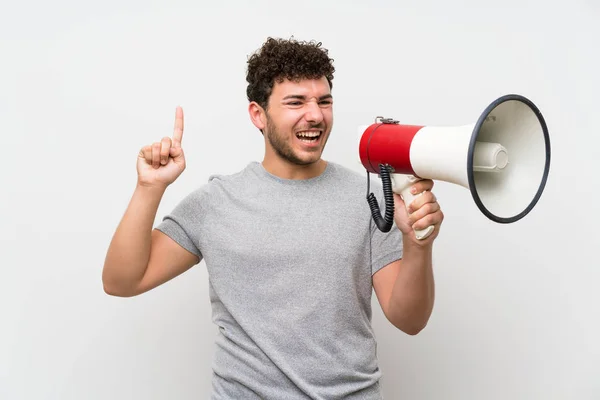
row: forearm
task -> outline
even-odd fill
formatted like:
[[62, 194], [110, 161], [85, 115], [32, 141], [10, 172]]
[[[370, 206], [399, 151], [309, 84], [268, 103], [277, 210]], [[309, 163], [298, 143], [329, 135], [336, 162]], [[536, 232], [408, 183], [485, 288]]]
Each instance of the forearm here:
[[435, 289], [432, 262], [432, 245], [423, 246], [412, 243], [405, 237], [402, 264], [395, 281], [389, 305], [389, 318], [394, 325], [408, 333], [416, 334], [426, 326], [433, 309], [435, 294]]
[[164, 189], [137, 185], [128, 206], [114, 234], [107, 253], [102, 276], [104, 287], [107, 292], [120, 293], [127, 293], [138, 283], [142, 280], [147, 267], [150, 255], [152, 230], [158, 207], [164, 193]]

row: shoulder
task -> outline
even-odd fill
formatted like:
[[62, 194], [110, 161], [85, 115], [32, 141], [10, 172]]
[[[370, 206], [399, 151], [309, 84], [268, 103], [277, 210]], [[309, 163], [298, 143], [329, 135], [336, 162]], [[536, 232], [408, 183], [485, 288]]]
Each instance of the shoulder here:
[[357, 178], [362, 176], [362, 174], [359, 174], [358, 170], [349, 168], [349, 167], [340, 163], [332, 161], [327, 161], [327, 162], [334, 172], [338, 174], [342, 174], [348, 176], [357, 177]]
[[215, 173], [209, 176], [208, 181], [189, 195], [196, 200], [200, 200], [206, 205], [214, 205], [218, 207], [225, 203], [233, 201], [239, 201], [239, 199], [253, 196], [263, 188], [262, 182], [265, 180], [260, 177], [259, 163], [255, 162], [251, 162], [242, 169], [236, 172], [230, 173]]
[[363, 193], [369, 185], [371, 190], [380, 191], [382, 186], [378, 175], [374, 174], [367, 174], [366, 170], [353, 169], [339, 163], [328, 161], [329, 165], [333, 172], [332, 175], [339, 183], [345, 187], [359, 189]]
[[248, 173], [252, 171], [255, 167], [256, 162], [250, 162], [247, 166], [240, 170], [236, 172], [227, 174], [219, 173], [215, 173], [209, 176], [208, 181], [209, 185], [213, 184], [234, 183], [238, 181], [248, 175]]
[[234, 173], [226, 174], [213, 174], [209, 176], [208, 181], [204, 188], [205, 191], [214, 193], [221, 191], [242, 190], [255, 185], [260, 181], [259, 170], [259, 166], [258, 162], [250, 162], [242, 169]]
[[201, 184], [186, 195], [182, 200], [182, 204], [197, 205], [201, 204], [205, 206], [214, 200], [218, 201], [219, 197], [222, 197], [224, 192], [228, 192], [237, 187], [239, 187], [245, 182], [249, 181], [248, 176], [251, 172], [252, 164], [250, 164], [242, 170], [228, 174], [221, 174], [217, 173], [210, 175], [207, 181]]
[[353, 182], [362, 181], [366, 180], [366, 172], [362, 173], [359, 173], [358, 170], [352, 169], [346, 166], [336, 162], [328, 161], [329, 167], [332, 171], [333, 175], [337, 177], [347, 181], [349, 180]]

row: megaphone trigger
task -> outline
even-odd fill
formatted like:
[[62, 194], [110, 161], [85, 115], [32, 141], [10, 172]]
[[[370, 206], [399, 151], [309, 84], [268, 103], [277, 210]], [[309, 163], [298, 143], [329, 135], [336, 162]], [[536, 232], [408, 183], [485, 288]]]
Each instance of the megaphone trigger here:
[[[422, 193], [414, 194], [414, 196], [410, 190], [413, 184], [421, 179], [411, 175], [395, 174], [391, 174], [393, 191], [401, 196], [408, 212], [409, 205], [418, 197], [422, 195]], [[422, 230], [414, 230], [416, 238], [421, 240], [425, 239], [433, 232], [435, 227], [432, 225]]]

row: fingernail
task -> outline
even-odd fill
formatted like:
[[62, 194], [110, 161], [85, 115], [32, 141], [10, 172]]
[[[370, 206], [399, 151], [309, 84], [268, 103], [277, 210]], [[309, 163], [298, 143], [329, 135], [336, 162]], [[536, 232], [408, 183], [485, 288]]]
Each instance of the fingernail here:
[[415, 194], [417, 191], [416, 187], [412, 187], [411, 189], [411, 193]]

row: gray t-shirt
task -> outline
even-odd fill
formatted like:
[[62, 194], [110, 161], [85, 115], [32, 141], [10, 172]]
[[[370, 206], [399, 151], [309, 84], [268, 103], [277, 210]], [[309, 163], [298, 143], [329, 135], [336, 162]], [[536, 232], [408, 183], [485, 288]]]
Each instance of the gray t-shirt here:
[[[208, 270], [210, 297], [214, 322], [219, 328], [213, 362], [212, 399], [382, 399], [378, 381], [381, 375], [376, 356], [376, 342], [371, 324], [372, 273], [403, 256], [401, 232], [394, 226], [389, 233], [381, 233], [373, 222], [366, 199], [367, 187], [366, 175], [360, 175], [338, 164], [328, 162], [326, 169], [320, 176], [306, 180], [285, 180], [268, 173], [259, 162], [252, 162], [240, 172], [225, 176], [212, 176], [207, 183], [182, 200], [157, 228], [172, 238], [186, 249], [204, 259]], [[376, 194], [383, 211], [383, 197], [379, 177], [371, 174], [371, 191]]]

